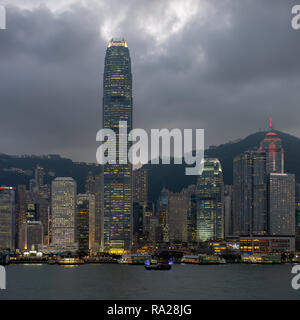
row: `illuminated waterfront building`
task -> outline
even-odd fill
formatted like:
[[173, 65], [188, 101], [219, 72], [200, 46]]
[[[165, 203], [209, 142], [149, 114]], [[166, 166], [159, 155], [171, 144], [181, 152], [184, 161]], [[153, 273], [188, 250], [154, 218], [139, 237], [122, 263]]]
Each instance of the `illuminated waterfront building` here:
[[[104, 221], [102, 243], [102, 250], [121, 253], [130, 250], [131, 244], [132, 195], [132, 164], [125, 164], [121, 156], [123, 154], [127, 159], [128, 149], [131, 145], [119, 145], [119, 138], [127, 140], [129, 131], [132, 129], [132, 84], [131, 63], [129, 51], [127, 44], [124, 40], [120, 41], [111, 40], [106, 51], [103, 84], [103, 128], [114, 130], [116, 137], [116, 164], [107, 164], [104, 166], [103, 183], [103, 217]], [[123, 134], [119, 134], [119, 121], [127, 121], [127, 132]]]
[[29, 220], [23, 224], [21, 228], [21, 240], [20, 244], [19, 249], [24, 250], [32, 250], [36, 249], [40, 246], [43, 245], [43, 227], [42, 222], [38, 221]]
[[15, 193], [12, 187], [5, 187], [1, 186], [0, 189], [0, 249], [8, 249], [15, 250]]
[[272, 236], [295, 236], [295, 178], [294, 174], [270, 173], [268, 184], [268, 205], [269, 211], [268, 222], [269, 220], [268, 234]]
[[224, 190], [222, 169], [220, 161], [217, 159], [206, 158], [204, 164], [204, 168], [202, 174], [198, 177], [197, 188], [197, 241], [220, 240], [224, 238]]
[[262, 235], [267, 234], [268, 225], [267, 212], [267, 183], [266, 160], [266, 154], [262, 151], [246, 151], [234, 159], [233, 168], [233, 232], [237, 235]]
[[57, 177], [52, 182], [52, 200], [51, 204], [52, 218], [52, 243], [62, 246], [66, 244], [71, 244], [75, 242], [75, 220], [76, 198], [76, 193], [77, 188], [76, 183], [73, 178], [67, 177]]

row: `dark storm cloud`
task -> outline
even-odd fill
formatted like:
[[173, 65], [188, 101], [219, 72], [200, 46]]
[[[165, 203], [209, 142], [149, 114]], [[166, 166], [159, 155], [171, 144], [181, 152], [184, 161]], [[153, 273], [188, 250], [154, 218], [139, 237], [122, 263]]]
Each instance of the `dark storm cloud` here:
[[[300, 78], [300, 33], [291, 28], [291, 8], [297, 1], [265, 0], [189, 1], [191, 6], [198, 5], [198, 9], [184, 20], [184, 13], [172, 16], [171, 7], [162, 6], [161, 1], [145, 1], [125, 2], [121, 1], [104, 2], [99, 5], [92, 1], [90, 6], [70, 5], [68, 10], [53, 12], [44, 5], [30, 10], [22, 9], [16, 5], [7, 7], [8, 30], [0, 33], [0, 79], [1, 83], [0, 152], [13, 154], [28, 153], [42, 154], [47, 153], [59, 153], [77, 160], [95, 161], [96, 140], [95, 135], [101, 124], [102, 76], [105, 50], [110, 29], [116, 32], [116, 36], [124, 36], [130, 47], [134, 80], [134, 126], [147, 129], [154, 128], [206, 128], [206, 145], [221, 143], [246, 135], [266, 126], [267, 118], [272, 114], [276, 128], [300, 136], [299, 124]], [[190, 12], [193, 7], [185, 8], [178, 8]], [[167, 1], [175, 6], [179, 2]]]

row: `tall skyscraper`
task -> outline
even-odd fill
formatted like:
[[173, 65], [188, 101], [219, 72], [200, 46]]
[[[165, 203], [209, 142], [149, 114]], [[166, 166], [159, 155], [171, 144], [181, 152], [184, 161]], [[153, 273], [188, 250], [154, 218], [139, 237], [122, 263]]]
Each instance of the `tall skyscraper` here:
[[52, 203], [51, 207], [52, 211], [52, 243], [58, 245], [62, 246], [68, 244], [73, 244], [75, 241], [75, 220], [76, 198], [77, 188], [76, 183], [73, 178], [67, 177], [57, 177], [52, 182]]
[[[116, 164], [108, 164], [104, 166], [103, 183], [103, 207], [104, 229], [102, 245], [102, 249], [114, 252], [130, 251], [131, 243], [132, 196], [132, 165], [124, 163], [121, 155], [125, 153], [127, 158], [129, 145], [119, 145], [119, 138], [127, 138], [129, 132], [132, 128], [132, 85], [131, 62], [128, 46], [125, 40], [119, 41], [111, 40], [106, 51], [103, 84], [103, 128], [114, 130], [116, 137]], [[127, 121], [127, 132], [123, 134], [119, 135], [119, 121]]]
[[214, 240], [220, 240], [224, 238], [224, 189], [222, 169], [220, 161], [217, 159], [206, 158], [204, 164], [204, 168], [202, 174], [198, 177], [197, 190], [197, 240], [203, 241]]
[[8, 249], [15, 250], [15, 193], [12, 187], [0, 187], [0, 249]]
[[264, 151], [246, 151], [234, 159], [233, 170], [233, 230], [236, 235], [245, 235], [249, 236], [256, 235], [265, 235], [267, 232], [267, 180], [266, 155]]
[[188, 217], [190, 205], [190, 195], [187, 193], [175, 193], [169, 192], [168, 197], [168, 228], [169, 240], [171, 243], [178, 242], [188, 242]]
[[269, 130], [261, 143], [259, 150], [265, 152], [266, 154], [266, 167], [267, 173], [272, 173], [270, 172], [279, 173], [283, 173], [284, 171], [284, 150], [282, 147], [282, 142], [275, 131], [273, 130], [272, 123], [272, 118], [270, 119]]
[[269, 231], [268, 233], [272, 236], [295, 236], [295, 178], [294, 174], [270, 173], [270, 176], [268, 186], [268, 198], [269, 218], [268, 216], [269, 224]]

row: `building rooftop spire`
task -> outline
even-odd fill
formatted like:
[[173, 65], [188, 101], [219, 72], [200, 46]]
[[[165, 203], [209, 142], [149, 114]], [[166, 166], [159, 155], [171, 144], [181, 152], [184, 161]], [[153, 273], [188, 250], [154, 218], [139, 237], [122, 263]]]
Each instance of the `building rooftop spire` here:
[[269, 129], [272, 130], [273, 128], [272, 121], [272, 117], [270, 117], [269, 120]]

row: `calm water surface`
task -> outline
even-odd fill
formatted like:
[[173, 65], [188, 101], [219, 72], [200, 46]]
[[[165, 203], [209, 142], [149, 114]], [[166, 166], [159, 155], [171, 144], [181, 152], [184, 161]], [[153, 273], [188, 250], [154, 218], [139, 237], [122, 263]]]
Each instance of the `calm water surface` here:
[[250, 265], [238, 264], [216, 265], [174, 265], [171, 271], [146, 271], [143, 266], [135, 266], [106, 264], [96, 265], [85, 265], [72, 267], [68, 266], [48, 265], [12, 265], [6, 266], [7, 280], [7, 290], [0, 290], [0, 299], [115, 299], [218, 299], [300, 299], [300, 290], [293, 290], [291, 286], [291, 280], [293, 276], [291, 272], [292, 264], [276, 265]]

